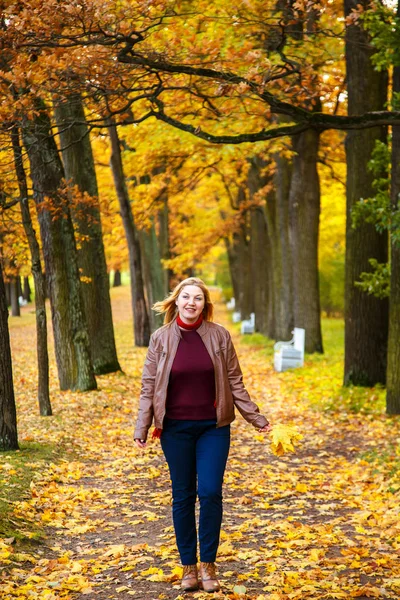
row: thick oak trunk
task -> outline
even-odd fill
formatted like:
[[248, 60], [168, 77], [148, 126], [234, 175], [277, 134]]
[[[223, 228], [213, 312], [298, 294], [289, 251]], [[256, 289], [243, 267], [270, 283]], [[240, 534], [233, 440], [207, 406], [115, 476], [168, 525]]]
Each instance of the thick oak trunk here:
[[[389, 329], [387, 363], [387, 388], [386, 409], [388, 414], [400, 414], [400, 246], [399, 242], [395, 243], [392, 238], [391, 245], [391, 273], [389, 307]], [[400, 205], [400, 127], [392, 127], [392, 161], [391, 184], [391, 203], [393, 211], [399, 211]], [[400, 66], [394, 67], [393, 80], [393, 93], [400, 93]], [[397, 9], [397, 16], [400, 17], [400, 3]]]
[[129, 254], [129, 258], [131, 281], [131, 290], [134, 330], [134, 335], [135, 345], [140, 346], [148, 346], [150, 338], [150, 322], [145, 300], [144, 287], [144, 279], [142, 270], [141, 251], [138, 233], [134, 221], [124, 174], [120, 144], [116, 126], [110, 122], [109, 125], [109, 132], [112, 151], [110, 161], [117, 195], [119, 202], [121, 215], [127, 240]]
[[0, 355], [0, 451], [18, 450], [17, 418], [13, 385], [12, 367], [10, 343], [8, 325], [8, 313], [3, 276], [1, 260], [0, 261], [0, 346], [1, 350]]
[[[270, 226], [266, 215], [268, 202], [271, 194], [270, 192], [265, 199], [265, 203], [251, 210], [250, 225], [250, 239], [251, 273], [253, 284], [253, 296], [256, 330], [271, 337], [271, 323], [274, 323], [274, 316], [272, 273], [273, 266], [271, 258], [272, 254], [270, 235]], [[251, 161], [247, 182], [250, 198], [258, 194], [266, 195], [263, 190], [269, 181], [269, 176], [264, 174], [265, 163], [260, 157], [254, 157]]]
[[65, 194], [60, 193], [60, 188], [64, 179], [64, 172], [54, 139], [51, 134], [51, 124], [43, 101], [36, 100], [36, 113], [32, 120], [25, 119], [23, 126], [23, 137], [29, 158], [34, 197], [37, 207], [46, 273], [46, 280], [51, 304], [55, 349], [60, 386], [62, 390], [69, 389], [85, 391], [97, 388], [90, 356], [90, 342], [84, 312], [73, 227], [67, 198]]
[[320, 190], [317, 164], [319, 141], [319, 133], [311, 129], [292, 138], [293, 148], [295, 152], [293, 159], [293, 167], [290, 192], [290, 235], [293, 276], [293, 294], [294, 326], [305, 329], [305, 348], [307, 352], [323, 352], [320, 309], [318, 263], [318, 246], [320, 203]]
[[78, 251], [78, 264], [82, 280], [82, 293], [87, 324], [89, 333], [92, 362], [96, 374], [102, 374], [121, 370], [118, 362], [115, 342], [109, 288], [109, 282], [103, 241], [97, 182], [93, 155], [81, 97], [75, 93], [67, 102], [58, 105], [55, 112], [62, 150], [62, 156], [66, 178], [70, 186], [78, 186], [80, 192], [90, 197], [88, 202], [83, 201], [73, 205], [71, 212], [80, 240]]
[[273, 261], [274, 283], [275, 329], [275, 339], [282, 340], [291, 340], [294, 323], [293, 290], [293, 262], [290, 242], [289, 221], [289, 203], [292, 172], [292, 162], [282, 155], [275, 155], [276, 170], [274, 175], [275, 195], [274, 238], [271, 242], [274, 246], [274, 257]]
[[253, 299], [255, 318], [255, 329], [265, 335], [269, 335], [268, 327], [269, 321], [269, 314], [272, 290], [270, 285], [271, 281], [270, 246], [268, 236], [267, 225], [263, 208], [259, 207], [251, 211], [250, 232], [251, 275], [254, 283], [253, 288]]
[[[45, 283], [41, 263], [40, 248], [32, 222], [29, 208], [27, 179], [24, 167], [18, 127], [14, 126], [12, 133], [12, 143], [14, 158], [14, 162], [20, 194], [20, 205], [24, 229], [28, 242], [31, 258], [32, 275], [34, 279], [35, 295], [36, 338], [38, 373], [38, 401], [40, 416], [52, 416], [52, 410], [49, 391], [49, 363], [47, 341], [47, 320], [45, 302]], [[24, 284], [24, 290], [28, 299], [30, 295], [29, 281], [25, 277]]]
[[[361, 223], [355, 230], [352, 226], [351, 212], [356, 202], [363, 198], [369, 198], [375, 194], [372, 186], [373, 176], [367, 169], [376, 140], [386, 140], [386, 129], [377, 127], [366, 130], [349, 132], [346, 141], [347, 180], [346, 267], [345, 296], [345, 359], [344, 384], [371, 386], [377, 383], [386, 383], [386, 361], [388, 326], [388, 302], [368, 294], [355, 287], [355, 282], [359, 281], [361, 272], [370, 271], [369, 259], [374, 258], [381, 262], [388, 262], [388, 243], [387, 234], [378, 233], [373, 224]], [[375, 71], [371, 62], [372, 51], [366, 32], [358, 26], [353, 24], [346, 27], [346, 63], [349, 115], [384, 109], [387, 96], [387, 73]], [[359, 4], [367, 6], [370, 2], [357, 0], [345, 0], [345, 12], [346, 16]]]

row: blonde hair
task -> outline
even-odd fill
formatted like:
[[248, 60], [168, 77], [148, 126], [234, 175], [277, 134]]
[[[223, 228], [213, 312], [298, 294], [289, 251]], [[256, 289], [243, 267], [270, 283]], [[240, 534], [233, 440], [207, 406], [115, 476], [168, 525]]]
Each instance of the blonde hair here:
[[176, 318], [178, 314], [178, 310], [176, 304], [176, 300], [185, 286], [192, 285], [199, 287], [203, 291], [205, 302], [205, 304], [202, 312], [204, 321], [212, 321], [213, 317], [213, 304], [211, 300], [210, 293], [206, 285], [201, 279], [194, 277], [190, 277], [180, 282], [164, 300], [156, 302], [153, 306], [152, 309], [159, 314], [164, 314], [164, 324], [171, 324]]

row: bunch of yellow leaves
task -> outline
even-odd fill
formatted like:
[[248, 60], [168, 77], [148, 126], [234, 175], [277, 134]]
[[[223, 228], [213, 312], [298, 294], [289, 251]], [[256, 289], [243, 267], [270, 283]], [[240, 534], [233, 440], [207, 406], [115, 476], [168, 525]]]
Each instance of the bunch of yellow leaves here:
[[272, 427], [271, 436], [271, 448], [273, 453], [278, 456], [281, 456], [288, 452], [294, 452], [296, 443], [303, 439], [303, 435], [298, 432], [296, 428], [287, 425], [277, 424]]

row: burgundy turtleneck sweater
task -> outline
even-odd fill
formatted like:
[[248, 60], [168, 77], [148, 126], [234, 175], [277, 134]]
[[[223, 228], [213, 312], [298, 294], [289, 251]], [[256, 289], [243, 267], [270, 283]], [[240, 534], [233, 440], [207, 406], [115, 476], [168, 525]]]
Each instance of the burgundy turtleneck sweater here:
[[184, 420], [203, 420], [216, 419], [215, 398], [215, 380], [213, 363], [203, 342], [196, 330], [181, 330], [182, 339], [180, 340], [169, 378], [166, 406], [166, 417], [171, 419]]

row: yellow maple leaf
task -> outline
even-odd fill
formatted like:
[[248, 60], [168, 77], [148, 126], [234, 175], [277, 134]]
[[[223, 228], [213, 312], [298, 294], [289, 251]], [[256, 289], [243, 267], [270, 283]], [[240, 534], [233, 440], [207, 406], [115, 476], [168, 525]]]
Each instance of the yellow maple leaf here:
[[[151, 568], [146, 571], [151, 571], [154, 573], [149, 575], [151, 576], [145, 578], [149, 581], [156, 582], [162, 582], [166, 580], [166, 578], [164, 574], [162, 569]], [[142, 572], [142, 576], [144, 573], [146, 572]]]
[[123, 556], [125, 553], [126, 546], [123, 544], [119, 545], [113, 545], [109, 547], [109, 548], [104, 554], [105, 557], [111, 556], [115, 558], [119, 558]]
[[306, 484], [298, 482], [296, 486], [296, 491], [300, 493], [306, 493], [308, 489]]
[[294, 444], [304, 438], [294, 427], [279, 424], [274, 426], [273, 426], [271, 434], [272, 435], [271, 444], [271, 448], [273, 453], [278, 456], [281, 456], [288, 452], [295, 452]]
[[159, 569], [155, 567], [149, 567], [148, 569], [141, 571], [141, 575], [143, 576], [157, 574], [159, 573], [160, 569]]

